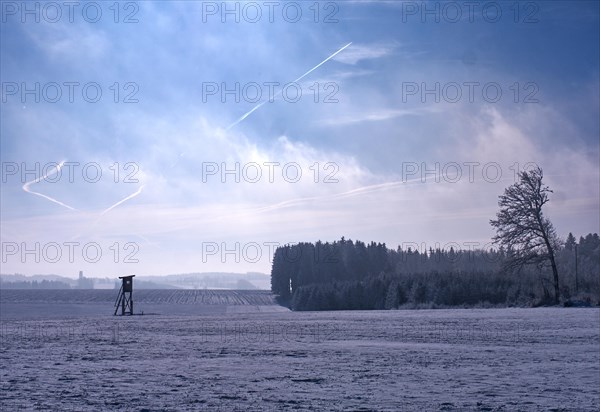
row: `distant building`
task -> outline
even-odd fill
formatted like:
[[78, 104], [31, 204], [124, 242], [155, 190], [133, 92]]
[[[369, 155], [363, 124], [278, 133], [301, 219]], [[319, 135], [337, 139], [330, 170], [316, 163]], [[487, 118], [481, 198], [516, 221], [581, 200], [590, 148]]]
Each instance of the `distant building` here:
[[94, 288], [94, 284], [93, 279], [84, 277], [83, 275], [83, 271], [80, 271], [79, 274], [77, 289], [92, 289]]

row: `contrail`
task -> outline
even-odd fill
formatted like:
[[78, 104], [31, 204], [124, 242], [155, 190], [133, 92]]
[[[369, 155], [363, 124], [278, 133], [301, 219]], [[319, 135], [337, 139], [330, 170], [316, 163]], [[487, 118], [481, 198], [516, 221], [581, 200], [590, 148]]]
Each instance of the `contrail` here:
[[[341, 52], [352, 44], [352, 41], [341, 48], [321, 62], [315, 66], [293, 81], [295, 83], [301, 80], [309, 74], [318, 68]], [[226, 130], [230, 129], [245, 119], [251, 114], [265, 104], [269, 100], [262, 102], [257, 105], [249, 111], [236, 120], [235, 122], [228, 126]], [[277, 96], [283, 92], [281, 90], [273, 96], [273, 100]]]
[[333, 199], [339, 199], [357, 196], [374, 192], [391, 189], [409, 184], [416, 183], [420, 181], [424, 183], [422, 177], [419, 178], [405, 179], [397, 181], [393, 181], [369, 185], [359, 187], [342, 192], [317, 196], [298, 198], [288, 200], [273, 204], [255, 208], [234, 214], [218, 216], [213, 219], [222, 219], [255, 214], [301, 205], [313, 201], [323, 201]]
[[30, 186], [41, 181], [51, 175], [58, 173], [64, 164], [66, 160], [62, 160], [56, 167], [52, 172], [47, 173], [47, 174], [36, 179], [25, 183], [22, 187], [23, 190], [28, 193], [42, 197], [52, 202], [60, 205], [71, 210], [76, 211], [78, 210], [58, 200], [44, 194], [30, 190], [29, 187]]
[[422, 180], [419, 178], [402, 180], [364, 186], [343, 192], [325, 195], [316, 196], [292, 199], [274, 204], [256, 208], [247, 211], [234, 214], [218, 216], [213, 219], [220, 219], [251, 215], [299, 205], [312, 201], [319, 201], [357, 196], [364, 194], [381, 190], [385, 190]]
[[[236, 125], [245, 119], [251, 114], [258, 109], [264, 105], [267, 101], [265, 101], [260, 103], [252, 109], [243, 115], [237, 120], [225, 129], [229, 130]], [[273, 96], [274, 99], [277, 95], [281, 93], [282, 92], [279, 92]]]
[[317, 65], [311, 69], [295, 80], [294, 79], [294, 83], [299, 81], [303, 78], [334, 57], [353, 43], [351, 42], [350, 42], [344, 46], [334, 53]]
[[142, 185], [137, 191], [133, 193], [121, 200], [106, 209], [100, 213], [100, 217], [101, 216], [125, 202], [135, 197], [141, 193], [143, 189], [144, 185]]

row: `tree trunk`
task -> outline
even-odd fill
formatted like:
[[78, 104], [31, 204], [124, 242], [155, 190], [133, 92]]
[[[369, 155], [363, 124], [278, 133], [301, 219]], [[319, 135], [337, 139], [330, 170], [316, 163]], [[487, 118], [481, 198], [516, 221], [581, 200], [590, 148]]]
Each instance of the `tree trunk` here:
[[553, 273], [553, 280], [555, 292], [555, 303], [558, 304], [560, 303], [560, 299], [559, 282], [557, 267], [556, 265], [553, 251], [549, 245], [549, 250], [551, 265]]
[[543, 236], [547, 249], [550, 261], [553, 274], [553, 280], [555, 295], [554, 293], [555, 299], [555, 304], [560, 304], [560, 298], [559, 281], [558, 272], [556, 264], [554, 255], [554, 251], [547, 236], [543, 230]]
[[560, 302], [559, 277], [554, 255], [554, 251], [550, 242], [549, 237], [549, 233], [547, 233], [541, 218], [541, 207], [536, 214], [536, 219], [539, 225], [548, 253], [552, 269], [553, 275], [553, 280], [555, 295], [555, 304], [559, 304]]

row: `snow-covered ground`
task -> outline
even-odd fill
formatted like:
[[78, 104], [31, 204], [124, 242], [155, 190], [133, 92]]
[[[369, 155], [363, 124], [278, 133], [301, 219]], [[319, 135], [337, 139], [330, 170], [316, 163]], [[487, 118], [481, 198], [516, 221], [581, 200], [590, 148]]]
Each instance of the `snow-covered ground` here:
[[[142, 289], [134, 291], [134, 313], [149, 315], [187, 315], [236, 313], [241, 312], [286, 311], [288, 310], [276, 304], [274, 297], [270, 292], [258, 290], [150, 290]], [[114, 304], [118, 294], [118, 290], [7, 290], [0, 290], [0, 319], [55, 319], [79, 317], [103, 317], [114, 313]]]
[[[466, 410], [506, 411], [555, 410], [592, 411], [600, 409], [600, 310], [596, 308], [570, 308], [330, 312], [291, 312], [272, 305], [216, 305], [189, 305], [186, 314], [170, 314], [169, 307], [182, 307], [174, 303], [162, 304], [162, 314], [127, 317], [110, 317], [112, 303], [95, 302], [96, 312], [52, 313], [52, 303], [36, 308], [29, 304], [3, 301], [0, 325], [0, 402], [2, 411], [35, 410], [97, 411], [106, 410], [148, 411], [177, 410], [241, 411], [254, 410], [385, 410], [393, 411]], [[62, 302], [62, 309], [82, 304]], [[47, 313], [43, 319], [39, 317], [39, 309]]]

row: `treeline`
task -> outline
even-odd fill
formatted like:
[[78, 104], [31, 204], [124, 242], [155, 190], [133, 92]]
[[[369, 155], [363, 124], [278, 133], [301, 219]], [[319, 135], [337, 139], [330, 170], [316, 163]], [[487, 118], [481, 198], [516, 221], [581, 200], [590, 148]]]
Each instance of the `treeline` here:
[[[550, 269], [544, 265], [533, 265], [510, 269], [505, 269], [512, 253], [502, 249], [480, 250], [430, 249], [426, 251], [400, 248], [391, 250], [381, 243], [366, 243], [343, 239], [333, 242], [302, 243], [279, 247], [275, 252], [271, 274], [271, 289], [278, 297], [279, 302], [296, 310], [390, 309], [404, 307], [532, 306], [551, 301]], [[561, 293], [564, 298], [586, 300], [595, 304], [600, 303], [600, 239], [596, 233], [580, 238], [578, 243], [571, 234], [556, 255], [561, 276]]]
[[39, 282], [37, 280], [29, 281], [13, 281], [9, 282], [0, 280], [0, 289], [70, 289], [71, 287], [69, 284], [64, 282], [51, 280], [43, 280]]

